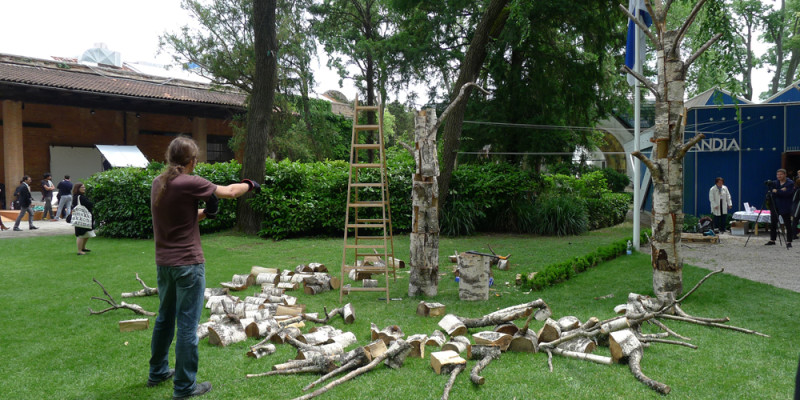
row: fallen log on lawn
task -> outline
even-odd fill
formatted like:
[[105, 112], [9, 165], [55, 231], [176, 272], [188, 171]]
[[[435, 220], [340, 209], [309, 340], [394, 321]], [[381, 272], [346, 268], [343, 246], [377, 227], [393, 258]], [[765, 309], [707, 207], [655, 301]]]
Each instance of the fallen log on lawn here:
[[493, 360], [500, 357], [501, 351], [499, 347], [491, 345], [481, 345], [477, 344], [472, 346], [470, 359], [479, 360], [479, 361], [475, 367], [471, 370], [470, 377], [471, 381], [476, 385], [480, 385], [484, 384], [485, 380], [480, 374], [485, 367]]
[[450, 373], [450, 377], [447, 383], [444, 388], [443, 397], [442, 395], [441, 400], [449, 400], [449, 394], [453, 386], [457, 376], [459, 374], [465, 369], [467, 363], [460, 363], [462, 364], [449, 365], [443, 368], [446, 371], [443, 371], [445, 374], [447, 369], [451, 369]]
[[135, 275], [137, 281], [141, 284], [143, 288], [137, 291], [133, 292], [126, 292], [121, 294], [121, 298], [139, 297], [143, 297], [150, 296], [158, 294], [158, 288], [153, 288], [146, 285], [143, 280], [139, 276], [137, 272]]
[[542, 299], [538, 299], [528, 303], [513, 306], [490, 313], [480, 318], [467, 318], [455, 316], [466, 328], [475, 328], [498, 325], [518, 319], [526, 317], [535, 310], [534, 318], [539, 321], [546, 320], [552, 313], [548, 305]]

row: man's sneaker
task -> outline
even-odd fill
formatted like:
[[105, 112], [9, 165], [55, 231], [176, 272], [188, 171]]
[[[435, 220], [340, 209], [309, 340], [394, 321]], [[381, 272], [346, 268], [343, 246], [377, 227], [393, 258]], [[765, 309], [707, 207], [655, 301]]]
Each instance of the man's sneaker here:
[[773, 241], [771, 240], [766, 243], [765, 244], [765, 245], [769, 246], [771, 245], [773, 245], [777, 244]]
[[195, 389], [189, 394], [185, 396], [177, 396], [173, 397], [173, 400], [178, 400], [187, 399], [193, 397], [200, 396], [208, 392], [213, 388], [210, 382], [204, 382], [196, 384]]
[[[173, 369], [169, 369], [167, 375], [161, 379], [157, 380], [148, 379], [147, 384], [148, 387], [152, 387], [156, 386], [165, 381], [170, 380], [174, 376], [175, 370]], [[77, 254], [81, 255], [83, 254], [79, 253]]]
[[792, 248], [792, 244], [791, 242], [787, 242], [786, 247], [787, 249], [791, 249]]
[[29, 229], [31, 230], [35, 230], [39, 228], [35, 226], [34, 226], [30, 226]]
[[22, 229], [18, 227], [14, 227], [13, 230], [16, 231], [22, 231]]

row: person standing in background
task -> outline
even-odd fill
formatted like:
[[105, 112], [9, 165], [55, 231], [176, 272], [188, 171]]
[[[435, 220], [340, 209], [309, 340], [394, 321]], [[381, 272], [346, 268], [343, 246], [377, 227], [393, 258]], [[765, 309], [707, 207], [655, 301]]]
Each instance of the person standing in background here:
[[[79, 205], [86, 207], [92, 215], [92, 226], [94, 225], [93, 204], [85, 194], [86, 189], [83, 183], [79, 182], [74, 185], [72, 197], [73, 201], [71, 207], [71, 209]], [[92, 228], [84, 228], [75, 226], [76, 245], [78, 250], [76, 255], [84, 255], [92, 250], [86, 249], [86, 246], [88, 239], [96, 236]]]
[[52, 182], [52, 176], [49, 172], [44, 174], [41, 182], [42, 198], [43, 203], [44, 201], [44, 206], [42, 218], [44, 220], [48, 220], [48, 214], [51, 220], [55, 220], [55, 216], [52, 209], [52, 200], [53, 192], [55, 188]]
[[62, 216], [62, 211], [68, 215], [71, 211], [72, 197], [72, 193], [73, 185], [70, 180], [70, 175], [65, 175], [64, 179], [59, 183], [57, 187], [58, 191], [58, 199], [59, 201], [55, 219], [57, 222]]
[[779, 169], [776, 173], [777, 180], [773, 182], [771, 192], [774, 203], [773, 207], [775, 212], [771, 212], [770, 217], [770, 240], [764, 245], [775, 245], [775, 240], [777, 237], [780, 217], [782, 219], [787, 231], [786, 240], [786, 245], [787, 249], [792, 249], [792, 240], [794, 235], [790, 233], [792, 230], [792, 223], [791, 212], [792, 200], [795, 190], [793, 181], [787, 179], [786, 173], [786, 169]]
[[709, 199], [712, 213], [714, 216], [714, 226], [717, 232], [721, 233], [725, 231], [727, 219], [727, 211], [732, 208], [732, 199], [728, 188], [724, 184], [724, 179], [721, 177], [717, 177], [715, 181], [715, 185], [710, 188], [709, 195]]
[[20, 185], [17, 189], [19, 196], [20, 210], [13, 229], [15, 231], [23, 231], [18, 227], [26, 212], [28, 214], [29, 228], [31, 230], [39, 229], [33, 225], [33, 211], [31, 206], [32, 202], [32, 197], [29, 185], [32, 181], [29, 175], [24, 175]]

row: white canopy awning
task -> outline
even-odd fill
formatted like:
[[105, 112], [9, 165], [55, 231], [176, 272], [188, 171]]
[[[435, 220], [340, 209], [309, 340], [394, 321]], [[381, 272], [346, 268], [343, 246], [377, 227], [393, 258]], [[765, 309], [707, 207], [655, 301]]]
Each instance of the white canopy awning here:
[[146, 158], [137, 146], [109, 145], [96, 145], [97, 148], [112, 167], [146, 167], [149, 163]]

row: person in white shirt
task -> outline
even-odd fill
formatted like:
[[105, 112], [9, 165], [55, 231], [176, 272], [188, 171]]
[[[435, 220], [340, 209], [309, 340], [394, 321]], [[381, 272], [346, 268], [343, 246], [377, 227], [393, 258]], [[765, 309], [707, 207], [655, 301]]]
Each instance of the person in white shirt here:
[[724, 184], [724, 179], [721, 177], [717, 177], [715, 181], [715, 185], [710, 188], [709, 197], [711, 211], [714, 216], [714, 228], [720, 232], [724, 232], [725, 230], [727, 219], [727, 211], [732, 208], [732, 199], [729, 190]]

